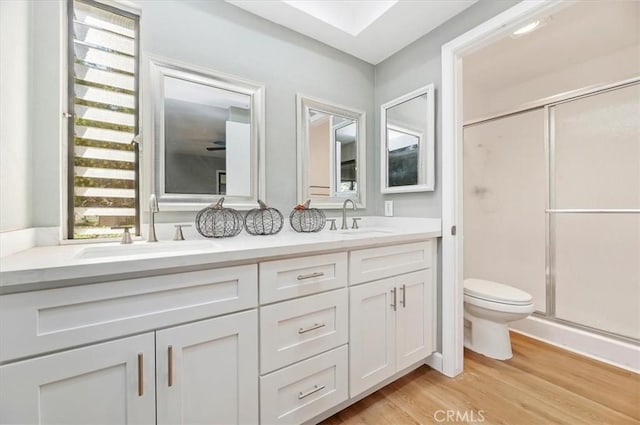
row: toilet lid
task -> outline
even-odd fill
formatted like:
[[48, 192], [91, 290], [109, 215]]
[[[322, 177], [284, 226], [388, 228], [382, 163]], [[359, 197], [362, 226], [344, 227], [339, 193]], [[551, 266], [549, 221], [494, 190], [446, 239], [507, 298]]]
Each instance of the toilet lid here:
[[485, 300], [504, 304], [519, 305], [525, 305], [532, 303], [532, 296], [526, 292], [510, 286], [491, 281], [478, 279], [464, 279], [464, 293], [469, 296]]

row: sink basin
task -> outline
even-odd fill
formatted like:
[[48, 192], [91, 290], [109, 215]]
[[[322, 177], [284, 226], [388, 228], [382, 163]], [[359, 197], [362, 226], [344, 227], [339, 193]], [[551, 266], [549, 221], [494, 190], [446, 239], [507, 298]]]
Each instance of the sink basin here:
[[357, 236], [367, 236], [380, 235], [391, 234], [394, 232], [388, 229], [370, 228], [358, 228], [360, 229], [339, 230], [338, 233], [346, 235]]
[[143, 242], [137, 242], [127, 245], [119, 244], [115, 245], [111, 244], [102, 246], [95, 246], [87, 247], [78, 252], [73, 258], [83, 259], [119, 257], [142, 255], [172, 255], [170, 254], [181, 255], [203, 251], [207, 251], [220, 247], [215, 242], [206, 240], [196, 240], [194, 241], [162, 241], [153, 243]]

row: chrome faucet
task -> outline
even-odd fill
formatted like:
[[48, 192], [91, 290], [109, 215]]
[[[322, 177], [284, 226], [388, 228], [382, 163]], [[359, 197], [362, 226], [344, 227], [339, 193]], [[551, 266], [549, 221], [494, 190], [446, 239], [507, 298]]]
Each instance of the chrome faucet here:
[[156, 242], [158, 241], [155, 230], [155, 213], [159, 212], [159, 208], [155, 194], [151, 194], [149, 201], [149, 222], [147, 242]]
[[349, 198], [344, 201], [342, 211], [342, 219], [341, 230], [343, 230], [348, 229], [347, 222], [347, 205], [350, 201], [351, 203], [355, 212], [357, 209], [355, 202], [351, 199]]

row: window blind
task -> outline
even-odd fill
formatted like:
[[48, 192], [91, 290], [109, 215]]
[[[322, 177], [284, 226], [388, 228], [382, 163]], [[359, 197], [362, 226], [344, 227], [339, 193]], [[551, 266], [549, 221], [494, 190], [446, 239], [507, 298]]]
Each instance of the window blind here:
[[133, 226], [135, 234], [139, 234], [138, 187], [138, 158], [137, 145], [131, 143], [138, 130], [138, 16], [89, 0], [74, 0], [69, 2], [69, 111], [73, 112], [69, 127], [69, 205], [68, 237], [72, 239], [108, 237], [116, 237], [120, 232], [110, 228], [117, 226]]

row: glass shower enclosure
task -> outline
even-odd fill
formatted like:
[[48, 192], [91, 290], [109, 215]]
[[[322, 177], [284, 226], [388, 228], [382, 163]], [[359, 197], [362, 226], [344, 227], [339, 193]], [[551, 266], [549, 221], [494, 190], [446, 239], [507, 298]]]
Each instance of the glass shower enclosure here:
[[524, 290], [533, 295], [537, 316], [632, 342], [640, 342], [640, 81], [634, 81], [587, 92], [552, 103], [466, 125], [464, 132], [464, 276], [498, 281]]

